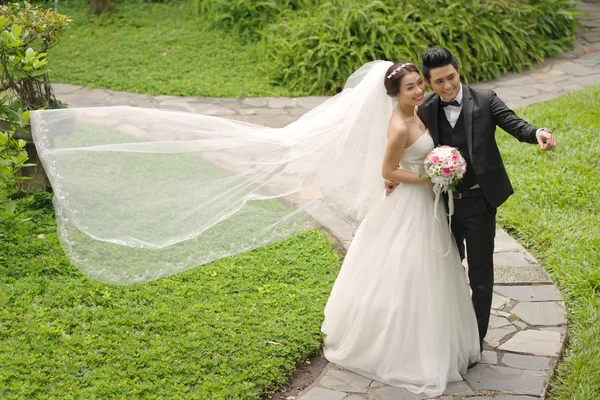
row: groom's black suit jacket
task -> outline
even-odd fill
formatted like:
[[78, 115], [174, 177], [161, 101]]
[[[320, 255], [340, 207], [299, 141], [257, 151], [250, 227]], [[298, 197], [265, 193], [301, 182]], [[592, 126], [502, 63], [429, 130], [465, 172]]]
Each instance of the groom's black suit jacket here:
[[[494, 207], [498, 207], [514, 192], [502, 161], [495, 139], [496, 126], [498, 126], [522, 142], [537, 144], [536, 134], [537, 128], [518, 117], [493, 91], [489, 90], [474, 89], [462, 84], [463, 94], [462, 111], [469, 154], [476, 178], [487, 201]], [[418, 115], [428, 128], [436, 146], [439, 145], [438, 122], [438, 110], [440, 106], [440, 98], [437, 94], [433, 93], [426, 96], [423, 105], [418, 107]]]

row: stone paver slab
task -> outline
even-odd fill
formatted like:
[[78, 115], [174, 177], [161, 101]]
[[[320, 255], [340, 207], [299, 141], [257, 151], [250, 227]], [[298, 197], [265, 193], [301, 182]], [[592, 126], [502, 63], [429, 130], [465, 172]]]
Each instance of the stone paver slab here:
[[517, 242], [505, 232], [503, 230], [497, 229], [495, 233], [494, 248], [494, 252], [498, 253], [506, 251], [520, 251], [525, 252], [524, 247]]
[[564, 315], [564, 306], [558, 302], [520, 302], [512, 308], [511, 313], [517, 316], [522, 320], [532, 325], [539, 325], [550, 326], [563, 324], [567, 321]]
[[464, 381], [458, 381], [456, 382], [449, 382], [443, 394], [446, 395], [453, 395], [472, 396], [476, 394], [469, 387]]
[[340, 369], [330, 364], [330, 368], [319, 381], [320, 385], [330, 389], [342, 392], [349, 392], [366, 393], [372, 380], [370, 379], [347, 370]]
[[242, 104], [252, 107], [262, 107], [267, 106], [268, 102], [267, 99], [263, 98], [246, 98], [242, 100]]
[[520, 266], [528, 266], [537, 263], [533, 257], [524, 252], [516, 251], [512, 251], [510, 252], [502, 252], [494, 254], [494, 265]]
[[512, 323], [518, 328], [520, 329], [524, 329], [528, 327], [528, 325], [527, 324], [523, 322], [518, 320], [514, 320]]
[[568, 79], [560, 82], [557, 82], [556, 85], [560, 87], [563, 91], [567, 92], [579, 90], [584, 88], [586, 86], [580, 84], [576, 82], [572, 79]]
[[375, 391], [383, 400], [422, 400], [427, 399], [427, 396], [423, 394], [415, 394], [403, 388], [390, 387], [386, 387]]
[[285, 98], [273, 98], [268, 101], [268, 107], [274, 109], [280, 109], [288, 107], [293, 107], [297, 106], [297, 102], [293, 99]]
[[591, 75], [586, 77], [576, 78], [572, 79], [573, 82], [582, 86], [587, 86], [585, 87], [596, 85], [600, 85], [600, 74], [594, 74], [596, 75]]
[[510, 303], [510, 298], [501, 295], [496, 293], [493, 293], [492, 303], [491, 307], [498, 310], [507, 305]]
[[507, 319], [506, 318], [495, 315], [491, 315], [490, 317], [489, 326], [488, 324], [489, 329], [494, 329], [506, 326], [511, 325], [511, 322]]
[[523, 107], [552, 100], [556, 98], [557, 96], [556, 94], [550, 93], [545, 93], [526, 98], [524, 98], [516, 102], [517, 103], [517, 107]]
[[489, 345], [493, 347], [498, 347], [502, 340], [508, 335], [518, 330], [513, 326], [511, 325], [509, 326], [496, 329], [489, 329], [484, 340]]
[[297, 101], [298, 105], [304, 108], [308, 109], [312, 109], [320, 105], [324, 102], [330, 98], [331, 97], [323, 96], [310, 96], [308, 97], [303, 97], [295, 99]]
[[534, 73], [530, 75], [539, 80], [543, 80], [546, 81], [550, 78], [567, 75], [564, 71], [551, 69], [552, 70], [550, 70], [546, 72]]
[[561, 345], [560, 334], [556, 332], [548, 331], [528, 330], [524, 330], [516, 333], [516, 334], [503, 344], [499, 346], [499, 350], [543, 356], [550, 356], [555, 357], [558, 353]]
[[504, 94], [526, 98], [538, 95], [539, 91], [534, 88], [526, 86], [504, 86], [496, 89], [497, 94], [502, 98]]
[[559, 70], [571, 75], [578, 76], [586, 76], [595, 74], [599, 73], [597, 69], [591, 68], [572, 62], [567, 62], [567, 63], [555, 65], [553, 69]]
[[563, 301], [562, 297], [554, 285], [522, 285], [520, 286], [495, 286], [494, 290], [502, 295], [510, 298], [514, 300], [530, 302], [547, 301]]
[[471, 386], [478, 390], [496, 390], [515, 394], [541, 396], [544, 380], [544, 374], [537, 371], [531, 371], [506, 367], [479, 364], [470, 369], [465, 376], [465, 378]]
[[317, 387], [314, 387], [308, 391], [305, 395], [301, 396], [302, 400], [339, 400], [343, 399], [346, 395], [346, 393], [331, 390]]
[[536, 82], [536, 78], [529, 75], [524, 75], [516, 78], [510, 79], [502, 79], [497, 82], [497, 86], [502, 88], [507, 87], [520, 87], [529, 86], [529, 84]]
[[541, 266], [536, 265], [526, 266], [518, 266], [494, 265], [495, 282], [499, 285], [512, 284], [553, 283]]
[[486, 350], [482, 352], [480, 363], [486, 364], [490, 364], [494, 365], [498, 363], [498, 352]]
[[553, 358], [523, 355], [517, 354], [507, 353], [502, 356], [502, 363], [506, 364], [507, 366], [521, 369], [534, 370], [545, 370], [550, 368]]

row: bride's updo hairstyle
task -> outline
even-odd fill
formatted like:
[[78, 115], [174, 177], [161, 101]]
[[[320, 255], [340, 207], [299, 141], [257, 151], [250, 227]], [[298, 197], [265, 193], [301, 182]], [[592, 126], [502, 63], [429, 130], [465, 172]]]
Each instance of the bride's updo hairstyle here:
[[407, 62], [402, 63], [396, 63], [391, 66], [386, 72], [384, 80], [384, 85], [388, 96], [395, 97], [399, 93], [400, 89], [401, 82], [403, 77], [409, 73], [414, 72], [420, 73], [416, 66], [412, 64]]

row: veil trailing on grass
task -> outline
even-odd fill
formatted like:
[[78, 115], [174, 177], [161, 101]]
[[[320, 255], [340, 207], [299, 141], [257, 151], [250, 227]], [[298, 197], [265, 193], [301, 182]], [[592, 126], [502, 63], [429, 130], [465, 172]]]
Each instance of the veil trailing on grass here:
[[84, 273], [98, 280], [120, 284], [147, 282], [228, 256], [269, 244], [311, 229], [332, 215], [359, 222], [383, 193], [381, 166], [385, 148], [387, 124], [393, 108], [392, 101], [385, 93], [382, 79], [391, 62], [375, 61], [363, 66], [348, 79], [343, 91], [285, 127], [276, 129], [216, 117], [179, 112], [127, 107], [102, 107], [38, 111], [32, 112], [32, 129], [35, 143], [54, 191], [54, 202], [61, 244], [73, 263]]

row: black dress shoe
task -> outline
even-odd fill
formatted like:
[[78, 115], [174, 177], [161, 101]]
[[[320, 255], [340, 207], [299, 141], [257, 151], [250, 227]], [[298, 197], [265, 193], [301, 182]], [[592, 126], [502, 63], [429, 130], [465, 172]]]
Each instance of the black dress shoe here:
[[470, 362], [468, 365], [468, 369], [470, 369], [476, 366], [476, 364], [477, 366], [479, 362], [477, 361], [472, 361], [474, 362]]

